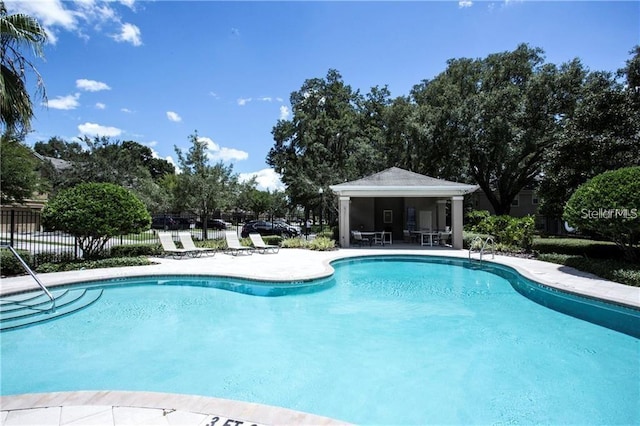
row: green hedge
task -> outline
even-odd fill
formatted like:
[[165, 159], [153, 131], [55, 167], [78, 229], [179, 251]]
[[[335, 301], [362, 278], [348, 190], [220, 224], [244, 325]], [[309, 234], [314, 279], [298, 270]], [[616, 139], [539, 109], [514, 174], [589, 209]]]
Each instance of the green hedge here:
[[160, 244], [138, 244], [134, 245], [127, 245], [113, 246], [110, 250], [110, 257], [127, 257], [150, 256], [157, 256], [162, 254], [163, 252], [162, 248]]
[[35, 272], [42, 273], [69, 271], [83, 269], [93, 269], [132, 266], [143, 266], [153, 264], [147, 257], [142, 256], [138, 257], [115, 257], [103, 259], [86, 261], [80, 260], [62, 263], [48, 263], [40, 265]]
[[575, 256], [585, 256], [589, 258], [610, 259], [618, 259], [622, 258], [623, 254], [622, 250], [612, 242], [597, 241], [574, 238], [552, 238], [535, 238], [533, 242], [532, 249], [541, 254], [551, 254], [551, 253]]
[[537, 258], [539, 260], [568, 266], [582, 271], [591, 273], [605, 279], [632, 286], [640, 287], [640, 265], [619, 259], [596, 259], [579, 256], [563, 254], [540, 254]]
[[[0, 276], [9, 276], [22, 275], [26, 273], [25, 269], [20, 263], [16, 257], [7, 249], [0, 249]], [[16, 250], [25, 262], [32, 268], [33, 262], [31, 255], [28, 251], [22, 250]]]

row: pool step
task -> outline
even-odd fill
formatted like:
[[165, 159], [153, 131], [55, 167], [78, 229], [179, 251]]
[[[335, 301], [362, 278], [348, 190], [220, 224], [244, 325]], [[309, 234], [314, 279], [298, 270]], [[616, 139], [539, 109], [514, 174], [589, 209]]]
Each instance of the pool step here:
[[51, 292], [55, 300], [55, 308], [51, 311], [51, 300], [43, 293], [27, 293], [4, 297], [0, 298], [0, 332], [28, 326], [46, 321], [76, 312], [92, 304], [102, 296], [103, 289], [93, 288], [95, 289], [71, 289], [55, 290]]

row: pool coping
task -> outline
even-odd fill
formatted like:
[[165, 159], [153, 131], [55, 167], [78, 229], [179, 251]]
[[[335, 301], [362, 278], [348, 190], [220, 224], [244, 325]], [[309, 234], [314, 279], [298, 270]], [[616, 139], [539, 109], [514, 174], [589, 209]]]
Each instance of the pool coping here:
[[[232, 256], [220, 253], [215, 256], [190, 259], [151, 258], [157, 264], [142, 266], [110, 268], [38, 274], [41, 281], [48, 287], [54, 288], [59, 286], [88, 281], [97, 281], [131, 277], [188, 275], [193, 276], [211, 276], [248, 279], [258, 281], [275, 281], [280, 283], [306, 281], [329, 277], [333, 272], [332, 261], [356, 257], [405, 255], [418, 256], [438, 256], [469, 259], [468, 250], [440, 249], [427, 250], [405, 249], [375, 249], [342, 249], [324, 252], [311, 251], [302, 249], [283, 249], [277, 254], [254, 254], [250, 256]], [[509, 266], [526, 278], [559, 290], [602, 300], [634, 308], [640, 309], [640, 288], [612, 282], [567, 266], [519, 257], [497, 255], [492, 258], [486, 254], [482, 261]], [[32, 277], [26, 276], [3, 278], [0, 288], [0, 296], [39, 289]], [[279, 267], [279, 262], [289, 260], [296, 268]], [[478, 261], [478, 254], [474, 253], [472, 258]], [[181, 272], [183, 265], [187, 271]], [[265, 268], [260, 272], [259, 267]]]
[[[215, 417], [227, 420], [229, 425], [254, 424], [348, 424], [342, 421], [279, 407], [193, 395], [166, 394], [150, 392], [101, 391], [80, 391], [0, 396], [1, 425], [10, 425], [12, 416], [54, 408], [44, 415], [61, 419], [63, 411], [76, 407], [96, 407], [110, 411], [114, 424], [132, 424], [130, 419], [141, 413], [151, 413], [161, 419], [169, 415], [193, 415], [186, 424], [205, 425]], [[179, 275], [229, 277], [281, 283], [307, 281], [330, 276], [334, 271], [331, 262], [344, 259], [377, 256], [432, 256], [469, 259], [469, 251], [440, 248], [430, 250], [410, 249], [359, 248], [319, 252], [300, 249], [282, 249], [278, 254], [256, 254], [249, 256], [232, 256], [219, 253], [214, 256], [188, 259], [153, 258], [155, 265], [37, 274], [43, 284], [53, 288], [74, 283], [132, 277]], [[532, 259], [497, 255], [493, 258], [486, 254], [482, 262], [495, 263], [512, 268], [526, 278], [561, 291], [607, 301], [640, 310], [640, 288], [612, 282], [572, 268]], [[2, 278], [0, 296], [39, 289], [31, 276]], [[118, 414], [124, 420], [116, 421], [116, 415], [122, 407], [135, 407], [134, 413]], [[54, 419], [50, 424], [60, 425]], [[472, 258], [479, 259], [476, 252]]]

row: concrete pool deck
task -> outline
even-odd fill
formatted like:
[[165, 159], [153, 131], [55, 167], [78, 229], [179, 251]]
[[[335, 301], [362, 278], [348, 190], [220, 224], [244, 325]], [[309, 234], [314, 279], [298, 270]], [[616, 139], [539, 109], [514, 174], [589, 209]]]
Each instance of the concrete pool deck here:
[[[41, 394], [26, 394], [0, 397], [0, 424], [4, 426], [21, 425], [179, 425], [222, 426], [289, 424], [339, 425], [346, 422], [287, 409], [252, 403], [197, 396], [166, 394], [148, 392], [82, 391]], [[344, 249], [327, 252], [316, 252], [298, 249], [282, 249], [276, 254], [260, 254], [231, 256], [223, 253], [191, 259], [154, 258], [156, 265], [64, 272], [38, 275], [41, 281], [48, 287], [78, 282], [139, 276], [176, 275], [216, 275], [278, 281], [305, 280], [327, 276], [334, 272], [329, 262], [344, 258], [374, 255], [412, 255], [468, 258], [468, 251], [445, 248], [415, 248], [399, 245], [394, 246]], [[484, 260], [512, 267], [526, 277], [545, 285], [569, 292], [611, 301], [615, 303], [640, 308], [640, 288], [618, 284], [560, 265], [514, 257], [484, 255]], [[31, 276], [3, 278], [0, 295], [4, 295], [38, 288]], [[474, 253], [473, 258], [478, 259], [478, 253]]]

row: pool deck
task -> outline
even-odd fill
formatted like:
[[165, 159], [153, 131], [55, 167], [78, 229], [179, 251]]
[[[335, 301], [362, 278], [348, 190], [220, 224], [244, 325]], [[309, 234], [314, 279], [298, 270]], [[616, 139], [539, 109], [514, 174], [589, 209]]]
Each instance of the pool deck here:
[[[83, 391], [40, 394], [27, 394], [0, 397], [0, 426], [25, 425], [108, 425], [112, 426], [133, 425], [241, 426], [250, 425], [339, 425], [348, 423], [337, 420], [287, 409], [246, 402], [198, 396], [140, 392], [106, 391]], [[138, 276], [177, 275], [213, 275], [282, 281], [306, 280], [330, 275], [333, 271], [330, 262], [344, 258], [373, 255], [412, 255], [468, 258], [468, 251], [442, 248], [417, 249], [399, 244], [385, 247], [340, 249], [328, 252], [319, 252], [297, 249], [282, 249], [276, 254], [260, 254], [232, 256], [224, 253], [192, 259], [154, 258], [155, 265], [65, 272], [37, 275], [48, 288], [76, 282]], [[611, 301], [615, 303], [640, 308], [640, 288], [617, 284], [568, 267], [529, 259], [496, 255], [494, 259], [485, 254], [483, 260], [512, 267], [524, 276], [545, 285], [569, 292]], [[30, 275], [1, 279], [0, 296], [39, 288]], [[473, 258], [478, 259], [478, 253], [473, 253]]]

